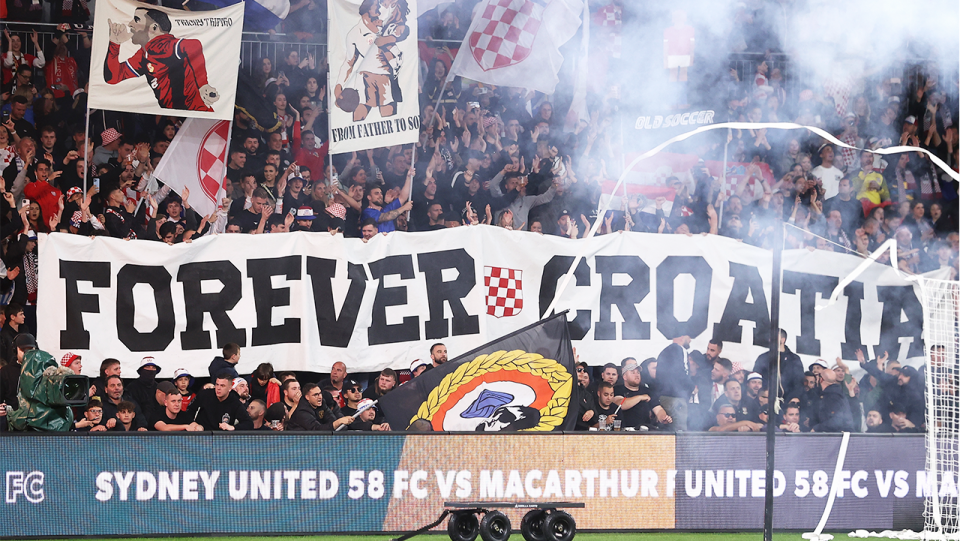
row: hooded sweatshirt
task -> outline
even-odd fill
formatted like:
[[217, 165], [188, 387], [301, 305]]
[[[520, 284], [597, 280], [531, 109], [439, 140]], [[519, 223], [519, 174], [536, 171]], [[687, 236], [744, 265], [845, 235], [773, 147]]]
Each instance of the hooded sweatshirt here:
[[221, 356], [216, 356], [211, 363], [208, 368], [211, 379], [215, 378], [222, 373], [228, 373], [231, 378], [240, 377], [235, 367], [236, 365], [227, 361]]

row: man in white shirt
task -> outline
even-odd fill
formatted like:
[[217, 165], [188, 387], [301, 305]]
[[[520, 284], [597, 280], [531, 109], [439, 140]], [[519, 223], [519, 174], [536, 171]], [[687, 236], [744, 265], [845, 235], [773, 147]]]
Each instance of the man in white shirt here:
[[823, 163], [812, 170], [811, 174], [820, 181], [825, 192], [825, 198], [830, 198], [836, 196], [839, 192], [839, 184], [840, 180], [843, 176], [843, 172], [834, 165], [834, 149], [832, 145], [828, 144], [824, 144], [818, 151]]

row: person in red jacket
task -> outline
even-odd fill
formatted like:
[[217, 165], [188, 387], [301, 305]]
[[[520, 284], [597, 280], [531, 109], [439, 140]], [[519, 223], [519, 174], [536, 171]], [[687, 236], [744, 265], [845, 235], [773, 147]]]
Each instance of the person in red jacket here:
[[[62, 205], [63, 193], [53, 184], [60, 175], [62, 171], [53, 171], [50, 163], [46, 160], [40, 160], [35, 164], [32, 176], [33, 180], [24, 187], [23, 193], [25, 197], [37, 202], [41, 206], [42, 215], [51, 227], [51, 231], [56, 231]], [[55, 224], [52, 219], [56, 219]]]
[[[133, 20], [127, 25], [110, 21], [110, 38], [103, 75], [105, 82], [114, 85], [128, 79], [144, 77], [154, 93], [160, 106], [164, 108], [213, 112], [212, 106], [219, 98], [219, 93], [208, 83], [201, 41], [194, 39], [179, 39], [171, 34], [172, 24], [167, 15], [159, 10], [138, 7], [134, 13]], [[119, 59], [120, 45], [128, 40], [141, 47], [134, 55], [124, 61]]]
[[54, 38], [55, 50], [52, 57], [46, 64], [44, 71], [47, 86], [53, 90], [55, 98], [71, 97], [79, 87], [79, 69], [76, 60], [70, 56], [67, 46], [70, 37], [62, 31], [57, 31]]

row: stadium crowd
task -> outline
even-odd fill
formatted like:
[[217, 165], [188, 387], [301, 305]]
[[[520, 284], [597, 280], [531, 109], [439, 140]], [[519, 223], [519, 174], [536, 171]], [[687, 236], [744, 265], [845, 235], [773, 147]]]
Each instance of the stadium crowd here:
[[[773, 64], [778, 55], [770, 47], [754, 73], [718, 72], [710, 92], [690, 92], [690, 105], [715, 108], [717, 121], [790, 121], [820, 127], [863, 151], [840, 149], [809, 131], [737, 130], [709, 132], [697, 145], [699, 159], [749, 163], [746, 176], [730, 191], [701, 163], [662, 181], [675, 192], [672, 200], [634, 195], [600, 216], [596, 213], [606, 180], [615, 179], [623, 151], [608, 126], [621, 122], [618, 92], [589, 95], [590, 121], [567, 123], [571, 89], [561, 87], [555, 96], [446, 78], [456, 51], [429, 41], [462, 39], [474, 2], [460, 2], [423, 18], [420, 92], [421, 134], [418, 143], [328, 157], [326, 62], [291, 49], [279, 58], [258, 58], [256, 71], [241, 83], [227, 166], [232, 188], [213, 214], [201, 217], [191, 208], [189, 191], [177, 195], [153, 174], [183, 119], [101, 111], [91, 113], [89, 138], [84, 127], [90, 39], [61, 26], [44, 44], [35, 32], [5, 32], [2, 47], [2, 119], [0, 133], [2, 272], [0, 303], [5, 305], [1, 347], [3, 400], [11, 405], [11, 375], [36, 329], [37, 233], [53, 232], [150, 240], [173, 245], [207, 235], [323, 232], [370, 240], [374, 235], [480, 225], [581, 239], [599, 219], [598, 235], [630, 231], [656, 234], [721, 235], [769, 250], [779, 223], [786, 223], [786, 247], [868, 254], [888, 239], [896, 239], [899, 268], [913, 273], [948, 268], [955, 279], [960, 245], [957, 184], [920, 151], [884, 157], [869, 150], [900, 144], [926, 148], [957, 171], [958, 120], [956, 88], [940, 83], [945, 73], [932, 61], [903, 66], [902, 72], [879, 71], [848, 83], [841, 93], [828, 81], [802, 79]], [[318, 385], [263, 365], [244, 379], [233, 368], [240, 349], [228, 344], [211, 372], [211, 389], [193, 387], [191, 374], [175, 374], [173, 381], [157, 383], [157, 364], [145, 358], [136, 380], [123, 382], [116, 360], [103, 360], [94, 400], [77, 422], [77, 430], [140, 428], [186, 430], [358, 428], [388, 430], [375, 408], [354, 420], [350, 415], [401, 382], [395, 370], [351, 379], [343, 365]], [[688, 355], [681, 336], [656, 359], [607, 364], [595, 375], [585, 362], [579, 375], [584, 391], [578, 428], [616, 421], [640, 430], [759, 430], [765, 423], [769, 358], [757, 359], [753, 372], [739, 369], [753, 360], [721, 358], [722, 343]], [[787, 432], [861, 430], [910, 432], [923, 428], [922, 373], [882, 357], [860, 363], [868, 373], [857, 383], [841, 361], [801, 366], [798, 357], [781, 344], [783, 413], [776, 426]], [[619, 29], [620, 0], [597, 7], [592, 22], [599, 36]], [[743, 47], [769, 45], [744, 33]], [[774, 183], [763, 178], [762, 166], [773, 172]]]

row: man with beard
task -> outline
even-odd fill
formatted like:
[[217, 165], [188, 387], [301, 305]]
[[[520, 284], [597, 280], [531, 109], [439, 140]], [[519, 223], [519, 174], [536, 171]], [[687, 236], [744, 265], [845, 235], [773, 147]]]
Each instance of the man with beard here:
[[441, 343], [436, 343], [430, 347], [430, 356], [432, 363], [434, 369], [447, 362], [447, 349], [445, 345]]
[[[125, 80], [145, 76], [162, 108], [213, 112], [212, 106], [219, 98], [219, 94], [215, 88], [208, 84], [201, 41], [193, 39], [179, 39], [171, 34], [172, 24], [165, 12], [147, 8], [137, 8], [129, 25], [108, 21], [110, 28], [110, 42], [104, 66], [104, 79], [108, 84], [115, 85]], [[119, 58], [120, 45], [129, 40], [141, 47], [135, 54], [122, 63]]]
[[369, 385], [363, 394], [363, 398], [368, 398], [372, 400], [378, 400], [396, 387], [398, 380], [398, 374], [392, 369], [386, 367], [380, 374], [373, 385]]
[[[619, 406], [623, 427], [655, 426], [656, 422], [668, 424], [674, 421], [661, 405], [660, 400], [655, 390], [641, 381], [640, 367], [635, 358], [625, 358], [621, 364], [621, 374], [622, 384], [614, 387], [614, 400]], [[598, 387], [598, 397], [600, 392]]]
[[348, 425], [355, 421], [353, 417], [347, 416], [335, 419], [333, 414], [323, 403], [322, 392], [317, 384], [307, 382], [303, 387], [303, 395], [285, 424], [285, 430], [292, 431], [330, 431], [335, 430], [342, 425]]
[[241, 377], [233, 378], [232, 386], [232, 390], [237, 393], [241, 403], [246, 407], [250, 402], [251, 397], [249, 387], [249, 385], [245, 379]]

